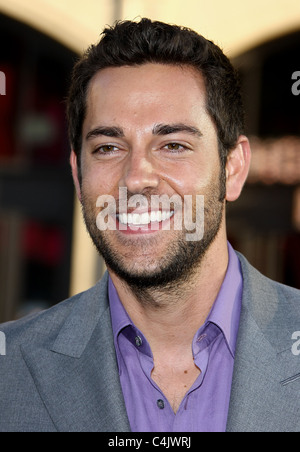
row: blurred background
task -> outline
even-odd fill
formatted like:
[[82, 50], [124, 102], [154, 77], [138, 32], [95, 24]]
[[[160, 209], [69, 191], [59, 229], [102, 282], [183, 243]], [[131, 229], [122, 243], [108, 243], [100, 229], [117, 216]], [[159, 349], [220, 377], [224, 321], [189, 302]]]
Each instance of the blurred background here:
[[133, 19], [140, 16], [191, 27], [222, 47], [240, 73], [247, 116], [247, 133], [251, 139], [253, 158], [249, 178], [241, 198], [228, 206], [228, 224], [229, 238], [235, 248], [245, 254], [251, 263], [272, 279], [300, 288], [300, 94], [300, 86], [291, 77], [300, 70], [300, 0], [105, 0], [0, 0], [0, 71], [5, 74], [6, 95], [0, 95], [0, 322], [15, 319], [33, 311], [46, 308], [93, 285], [102, 275], [105, 267], [93, 247], [81, 219], [80, 207], [76, 201], [68, 162], [69, 154], [64, 105], [71, 69], [76, 59], [89, 44], [97, 41], [104, 27], [119, 19]]

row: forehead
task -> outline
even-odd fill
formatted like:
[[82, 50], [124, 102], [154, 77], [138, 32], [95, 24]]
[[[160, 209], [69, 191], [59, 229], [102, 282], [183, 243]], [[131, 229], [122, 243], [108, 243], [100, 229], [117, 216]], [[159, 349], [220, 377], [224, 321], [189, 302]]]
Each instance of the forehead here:
[[177, 115], [186, 115], [205, 108], [206, 100], [206, 91], [203, 77], [200, 72], [191, 67], [148, 63], [140, 66], [127, 66], [115, 68], [107, 68], [99, 71], [90, 82], [87, 98], [87, 118], [92, 115], [105, 116], [109, 115], [118, 116], [151, 114], [159, 116], [167, 113]]
[[138, 79], [141, 85], [147, 86], [150, 80], [157, 85], [166, 85], [172, 90], [172, 86], [168, 85], [170, 80], [177, 80], [182, 85], [184, 85], [192, 83], [192, 85], [196, 84], [199, 89], [205, 89], [202, 73], [191, 66], [185, 65], [162, 64], [156, 63], [146, 63], [141, 65], [114, 67], [109, 67], [98, 71], [91, 80], [90, 85], [91, 89], [97, 86], [113, 87], [121, 87], [123, 83], [128, 84], [133, 79]]

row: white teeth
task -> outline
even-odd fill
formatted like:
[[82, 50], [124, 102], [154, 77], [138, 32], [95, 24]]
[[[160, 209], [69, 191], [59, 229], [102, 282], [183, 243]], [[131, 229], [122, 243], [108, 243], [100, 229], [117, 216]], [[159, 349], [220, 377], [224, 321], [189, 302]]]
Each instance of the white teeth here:
[[156, 212], [155, 211], [151, 211], [150, 220], [152, 222], [156, 222]]
[[140, 222], [141, 224], [145, 224], [145, 225], [149, 224], [149, 215], [147, 212], [140, 215], [141, 219], [140, 217]]
[[138, 214], [133, 214], [132, 217], [133, 218], [132, 223], [135, 225], [137, 225], [141, 223], [140, 219], [140, 215]]
[[170, 211], [163, 211], [165, 212], [157, 211], [151, 211], [151, 213], [146, 212], [141, 214], [133, 213], [134, 214], [128, 213], [130, 214], [123, 213], [119, 215], [118, 216], [119, 222], [126, 225], [131, 224], [135, 226], [141, 226], [150, 224], [150, 223], [166, 221], [167, 220], [173, 216], [174, 212]]

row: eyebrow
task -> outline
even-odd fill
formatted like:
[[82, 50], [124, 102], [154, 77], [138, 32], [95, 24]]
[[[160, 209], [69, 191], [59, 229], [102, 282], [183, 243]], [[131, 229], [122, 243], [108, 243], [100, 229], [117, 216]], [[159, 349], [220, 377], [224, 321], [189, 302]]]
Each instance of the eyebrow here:
[[124, 138], [124, 132], [121, 128], [117, 127], [112, 127], [100, 126], [90, 131], [86, 136], [86, 140], [87, 140], [95, 138], [99, 136], [103, 136], [117, 138]]
[[184, 132], [198, 137], [202, 137], [202, 134], [200, 130], [196, 127], [181, 123], [177, 123], [179, 124], [157, 124], [153, 129], [153, 134], [156, 135], [167, 135], [175, 133]]
[[[196, 127], [181, 123], [174, 124], [159, 124], [155, 125], [152, 131], [153, 135], [160, 136], [183, 132], [199, 137], [203, 137], [201, 131]], [[86, 140], [96, 138], [99, 136], [103, 136], [115, 138], [124, 138], [125, 136], [123, 129], [119, 127], [111, 126], [113, 127], [105, 126], [99, 126], [89, 132], [86, 136]]]

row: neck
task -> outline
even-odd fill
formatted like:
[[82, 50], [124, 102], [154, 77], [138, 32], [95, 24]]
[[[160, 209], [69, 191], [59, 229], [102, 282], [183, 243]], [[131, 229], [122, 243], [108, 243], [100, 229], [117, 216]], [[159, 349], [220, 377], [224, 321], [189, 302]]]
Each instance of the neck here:
[[167, 341], [169, 353], [172, 349], [177, 353], [179, 349], [190, 349], [193, 338], [197, 331], [204, 323], [211, 309], [223, 282], [228, 267], [228, 252], [226, 239], [221, 242], [217, 240], [211, 245], [198, 268], [189, 279], [172, 289], [171, 287], [150, 289], [138, 293], [111, 271], [110, 275], [125, 309], [134, 323], [147, 339], [154, 355], [162, 349], [161, 344]]

